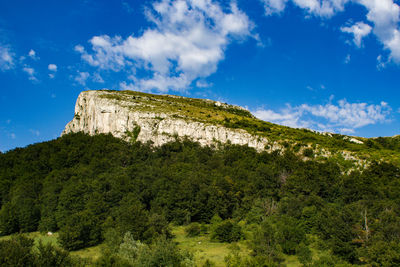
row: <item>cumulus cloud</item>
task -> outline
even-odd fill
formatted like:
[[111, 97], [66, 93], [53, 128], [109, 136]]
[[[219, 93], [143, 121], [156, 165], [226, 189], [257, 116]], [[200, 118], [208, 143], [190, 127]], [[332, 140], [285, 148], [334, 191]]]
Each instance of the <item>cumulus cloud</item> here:
[[201, 79], [196, 82], [196, 86], [199, 88], [207, 88], [213, 86], [213, 83], [210, 83], [203, 79]]
[[104, 83], [104, 81], [102, 77], [99, 73], [94, 73], [92, 76], [92, 80], [95, 82], [100, 83]]
[[53, 72], [57, 72], [57, 65], [53, 64], [49, 64], [48, 66], [48, 70]]
[[393, 0], [358, 0], [359, 3], [365, 6], [368, 11], [367, 18], [369, 21], [373, 22], [374, 26], [373, 31], [374, 33], [382, 43], [386, 49], [390, 50], [390, 58], [397, 63], [400, 63], [400, 32], [399, 28], [400, 16], [400, 9], [399, 5], [393, 2]]
[[388, 63], [388, 61], [384, 59], [382, 55], [378, 55], [377, 58], [377, 66], [376, 66], [378, 70], [382, 70], [382, 69], [386, 68], [386, 67]]
[[374, 124], [388, 121], [388, 117], [391, 112], [391, 107], [384, 101], [377, 105], [364, 103], [349, 103], [344, 99], [335, 104], [330, 103], [323, 105], [312, 105], [304, 104], [293, 107], [289, 105], [279, 111], [275, 111], [268, 109], [264, 109], [260, 108], [253, 112], [255, 116], [261, 119], [272, 122], [292, 127], [301, 128], [308, 128], [320, 131], [333, 131], [345, 133], [351, 133], [355, 131], [355, 129]]
[[266, 15], [270, 15], [283, 12], [286, 6], [289, 1], [298, 7], [305, 10], [307, 14], [327, 18], [331, 17], [345, 9], [347, 3], [353, 3], [361, 5], [366, 8], [367, 12], [366, 20], [372, 23], [374, 27], [372, 27], [364, 22], [359, 22], [350, 27], [342, 27], [341, 30], [347, 33], [352, 33], [354, 36], [354, 43], [359, 47], [361, 46], [363, 38], [368, 35], [371, 31], [383, 45], [384, 49], [389, 50], [389, 60], [400, 64], [400, 31], [399, 27], [400, 17], [400, 6], [393, 0], [260, 0], [264, 5]]
[[351, 60], [351, 55], [349, 54], [347, 54], [344, 60], [345, 65], [346, 64], [349, 64]]
[[236, 4], [232, 3], [228, 11], [223, 10], [219, 4], [210, 0], [163, 0], [153, 4], [146, 14], [147, 19], [155, 26], [145, 30], [142, 35], [136, 37], [132, 35], [125, 39], [118, 36], [112, 37], [105, 35], [93, 37], [89, 42], [91, 46], [91, 52], [87, 52], [82, 45], [78, 45], [74, 48], [88, 64], [97, 68], [118, 71], [130, 69], [131, 74], [135, 74], [137, 69], [144, 70], [147, 76], [134, 77], [131, 83], [121, 82], [121, 88], [147, 91], [156, 90], [164, 93], [169, 90], [180, 91], [186, 90], [194, 80], [209, 76], [217, 70], [217, 65], [224, 57], [225, 50], [229, 43], [236, 39], [243, 39], [251, 35], [252, 24], [246, 14], [239, 10]]
[[14, 67], [14, 55], [11, 51], [11, 49], [7, 46], [0, 44], [0, 70], [3, 71], [8, 70]]
[[50, 79], [51, 79], [55, 78], [55, 74], [57, 71], [57, 65], [53, 64], [49, 64], [48, 66], [48, 70], [53, 73], [50, 73], [48, 74]]
[[[304, 9], [307, 13], [313, 15], [323, 17], [330, 17], [339, 11], [343, 11], [346, 3], [350, 2], [350, 0], [291, 0], [292, 3], [300, 8]], [[286, 5], [289, 0], [260, 0], [264, 3], [265, 11], [266, 15], [269, 15], [277, 13], [281, 13], [285, 9]]]
[[289, 0], [262, 0], [263, 4], [264, 2], [265, 14], [268, 15], [269, 15], [277, 13], [279, 14], [280, 13], [284, 10], [288, 1]]
[[354, 44], [358, 47], [361, 47], [362, 41], [363, 38], [370, 34], [372, 27], [369, 25], [362, 22], [358, 22], [353, 25], [349, 27], [341, 27], [341, 31], [343, 32], [352, 34], [354, 38], [353, 39]]
[[74, 80], [80, 84], [84, 86], [86, 86], [86, 82], [89, 77], [90, 76], [88, 72], [77, 72], [79, 73], [75, 76]]
[[39, 58], [36, 54], [36, 52], [32, 49], [31, 49], [28, 54], [29, 57], [34, 60], [38, 60]]
[[26, 73], [28, 74], [28, 79], [32, 81], [38, 81], [38, 80], [35, 75], [35, 73], [36, 73], [34, 68], [28, 66], [24, 66], [22, 70]]

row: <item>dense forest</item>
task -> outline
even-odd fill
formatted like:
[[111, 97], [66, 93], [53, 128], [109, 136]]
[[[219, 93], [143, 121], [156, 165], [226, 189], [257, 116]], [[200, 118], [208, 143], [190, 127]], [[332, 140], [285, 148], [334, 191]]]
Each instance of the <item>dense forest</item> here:
[[[14, 234], [11, 239], [0, 241], [0, 266], [69, 266], [73, 265], [120, 266], [193, 266], [191, 254], [179, 249], [171, 239], [170, 225], [185, 225], [188, 236], [207, 232], [215, 242], [233, 243], [244, 239], [251, 253], [245, 257], [233, 253], [226, 261], [226, 266], [281, 266], [285, 255], [296, 255], [304, 266], [400, 266], [400, 173], [398, 167], [388, 163], [371, 162], [368, 168], [362, 171], [345, 172], [339, 162], [329, 159], [319, 161], [297, 156], [289, 149], [284, 152], [258, 153], [253, 149], [243, 146], [202, 147], [197, 143], [181, 140], [155, 148], [150, 144], [128, 143], [108, 135], [89, 136], [81, 133], [67, 135], [52, 141], [32, 145], [0, 154], [0, 236]], [[42, 244], [33, 250], [33, 241], [21, 234], [34, 231], [57, 232], [62, 249]], [[70, 256], [67, 252], [104, 243], [103, 255], [95, 262], [84, 262]], [[330, 251], [330, 256], [312, 259], [310, 243], [319, 245], [317, 249]], [[213, 262], [207, 261], [205, 266], [213, 266]]]

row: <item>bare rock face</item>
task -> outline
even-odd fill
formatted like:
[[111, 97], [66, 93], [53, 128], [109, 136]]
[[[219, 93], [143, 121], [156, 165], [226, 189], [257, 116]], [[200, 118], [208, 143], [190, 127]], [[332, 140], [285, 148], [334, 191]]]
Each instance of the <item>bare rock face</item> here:
[[[134, 101], [123, 97], [119, 97], [120, 93], [109, 91], [85, 91], [80, 94], [77, 100], [75, 108], [75, 115], [72, 121], [67, 124], [62, 134], [81, 131], [92, 135], [102, 133], [110, 133], [114, 136], [129, 141], [133, 139], [144, 143], [151, 140], [156, 147], [179, 138], [187, 138], [192, 141], [198, 142], [204, 146], [213, 145], [219, 143], [228, 143], [240, 145], [247, 145], [259, 151], [267, 149], [272, 150], [281, 149], [280, 145], [276, 143], [271, 143], [267, 138], [253, 135], [242, 129], [232, 129], [217, 125], [196, 121], [191, 118], [165, 112], [151, 107], [151, 101], [146, 102]], [[216, 106], [220, 107], [220, 103], [214, 102]]]

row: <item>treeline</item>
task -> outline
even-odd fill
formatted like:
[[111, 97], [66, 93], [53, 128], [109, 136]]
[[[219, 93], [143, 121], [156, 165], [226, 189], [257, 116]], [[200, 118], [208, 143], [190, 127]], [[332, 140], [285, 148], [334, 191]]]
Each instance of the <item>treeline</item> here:
[[[168, 225], [172, 223], [197, 228], [205, 224], [214, 225], [211, 233], [218, 242], [232, 242], [242, 239], [248, 239], [252, 255], [246, 259], [234, 254], [227, 261], [228, 266], [239, 266], [280, 265], [285, 255], [298, 255], [305, 265], [337, 263], [366, 264], [377, 266], [394, 266], [400, 264], [400, 175], [398, 167], [387, 163], [373, 163], [365, 171], [343, 174], [338, 163], [330, 159], [324, 162], [304, 161], [291, 152], [258, 153], [249, 147], [228, 145], [218, 149], [203, 147], [196, 143], [185, 141], [173, 142], [154, 149], [149, 144], [127, 143], [108, 135], [89, 136], [81, 133], [66, 135], [55, 140], [13, 150], [0, 155], [0, 235], [36, 231], [58, 231], [61, 245], [68, 250], [75, 250], [104, 242], [110, 244], [108, 252], [101, 260], [118, 262], [120, 252], [116, 252], [126, 237], [133, 247], [147, 248], [143, 255], [150, 255], [153, 248], [162, 242], [167, 242], [171, 235]], [[333, 256], [313, 263], [309, 246], [312, 240], [318, 243], [319, 249], [332, 251]], [[182, 261], [191, 259], [176, 252]], [[138, 260], [139, 256], [131, 260], [131, 265]]]

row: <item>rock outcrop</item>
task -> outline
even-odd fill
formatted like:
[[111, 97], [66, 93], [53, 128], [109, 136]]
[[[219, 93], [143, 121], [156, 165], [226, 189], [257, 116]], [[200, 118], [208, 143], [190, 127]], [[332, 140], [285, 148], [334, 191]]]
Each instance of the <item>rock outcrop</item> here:
[[[177, 138], [186, 138], [199, 143], [204, 146], [209, 145], [214, 145], [218, 143], [228, 143], [240, 145], [247, 145], [254, 148], [259, 151], [266, 149], [270, 150], [281, 149], [280, 145], [276, 143], [272, 143], [265, 137], [253, 135], [242, 129], [232, 129], [219, 125], [215, 125], [204, 122], [197, 121], [189, 116], [187, 117], [171, 112], [165, 111], [167, 108], [152, 108], [152, 102], [137, 101], [137, 97], [125, 96], [122, 92], [104, 91], [85, 91], [80, 94], [77, 100], [75, 108], [75, 115], [72, 121], [67, 124], [62, 134], [81, 131], [92, 135], [102, 133], [110, 133], [114, 136], [128, 141], [134, 139], [145, 143], [149, 141], [153, 142], [153, 145], [158, 146], [174, 140]], [[206, 104], [214, 103], [216, 107], [223, 108], [222, 103], [209, 100], [204, 100]], [[166, 107], [172, 102], [166, 101], [173, 96], [164, 96], [168, 99], [162, 104]], [[223, 104], [227, 108], [231, 108], [234, 106]], [[240, 111], [244, 109], [235, 107]], [[156, 103], [159, 107], [160, 103]]]

